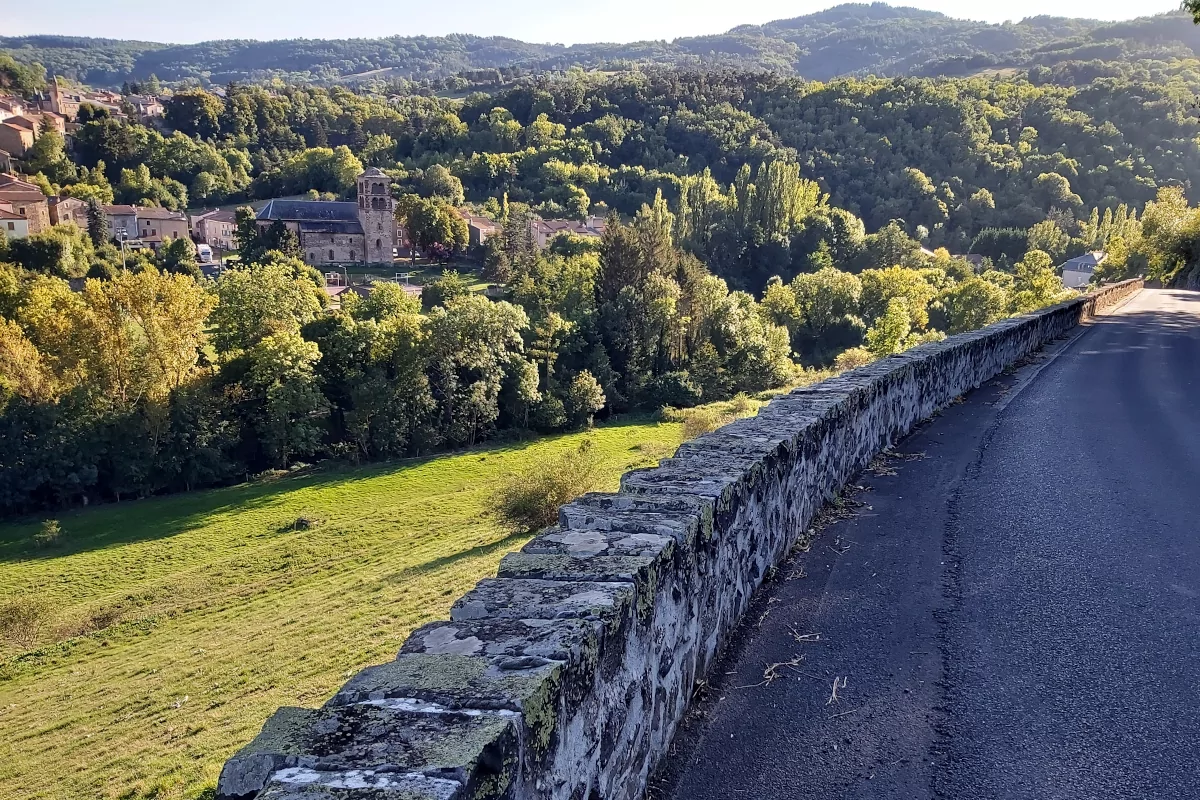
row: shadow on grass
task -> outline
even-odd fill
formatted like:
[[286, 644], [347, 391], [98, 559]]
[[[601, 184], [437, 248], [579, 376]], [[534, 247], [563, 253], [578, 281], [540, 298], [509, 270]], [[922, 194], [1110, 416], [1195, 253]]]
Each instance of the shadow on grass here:
[[463, 559], [486, 556], [507, 548], [533, 536], [532, 532], [516, 531], [496, 541], [459, 551], [408, 567], [386, 576], [379, 581], [380, 585], [395, 585], [432, 572], [443, 567], [449, 566]]
[[[551, 446], [566, 438], [580, 436], [580, 431], [526, 439], [484, 443], [474, 447], [425, 456], [379, 462], [358, 466], [326, 463], [282, 477], [256, 482], [63, 511], [49, 511], [0, 525], [0, 563], [49, 559], [126, 544], [168, 538], [204, 527], [216, 517], [228, 514], [250, 512], [286, 502], [287, 495], [302, 490], [320, 490], [383, 476], [396, 476], [429, 465], [469, 455], [503, 455], [521, 452], [532, 446]], [[31, 540], [42, 519], [57, 518], [64, 527], [64, 541], [52, 547], [36, 547]], [[609, 430], [639, 427], [656, 421], [653, 414], [629, 414], [601, 423], [596, 429]]]

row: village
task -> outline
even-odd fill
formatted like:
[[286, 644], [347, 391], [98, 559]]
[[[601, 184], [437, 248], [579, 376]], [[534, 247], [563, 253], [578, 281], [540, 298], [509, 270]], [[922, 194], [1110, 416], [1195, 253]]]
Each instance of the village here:
[[[390, 178], [381, 170], [372, 167], [358, 176], [356, 200], [275, 198], [247, 203], [254, 211], [261, 232], [278, 223], [296, 236], [304, 262], [322, 272], [333, 308], [344, 291], [355, 291], [365, 296], [376, 281], [393, 281], [402, 285], [408, 293], [419, 297], [422, 288], [414, 266], [434, 261], [415, 244], [397, 217]], [[99, 111], [113, 117], [165, 129], [163, 97], [147, 94], [125, 94], [109, 90], [67, 89], [55, 77], [45, 91], [29, 99], [0, 95], [0, 231], [8, 241], [35, 236], [61, 224], [89, 228], [89, 201], [64, 194], [52, 195], [23, 171], [24, 159], [44, 132], [53, 131], [66, 139], [68, 149], [82, 109], [89, 115]], [[238, 258], [237, 215], [234, 206], [177, 210], [147, 205], [99, 204], [108, 239], [124, 252], [146, 250], [156, 254], [170, 240], [187, 240], [195, 245], [195, 260], [204, 276], [215, 278]], [[605, 234], [605, 219], [592, 215], [582, 220], [529, 218], [529, 239], [544, 250], [557, 235], [566, 234], [597, 240]], [[468, 246], [455, 255], [468, 271], [477, 263], [488, 240], [502, 232], [500, 223], [465, 206], [456, 209], [468, 232]], [[441, 271], [426, 271], [432, 277]], [[439, 263], [446, 259], [437, 253]]]

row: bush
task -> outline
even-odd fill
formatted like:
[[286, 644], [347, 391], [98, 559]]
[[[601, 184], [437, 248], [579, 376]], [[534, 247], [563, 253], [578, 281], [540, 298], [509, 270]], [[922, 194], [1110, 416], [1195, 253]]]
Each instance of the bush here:
[[677, 371], [663, 374], [654, 378], [647, 382], [643, 389], [643, 402], [652, 407], [667, 405], [679, 407], [688, 407], [693, 406], [700, 402], [701, 396], [700, 388], [692, 381], [686, 371]]
[[839, 372], [855, 369], [869, 364], [875, 360], [875, 355], [865, 348], [861, 347], [855, 347], [847, 350], [838, 355], [834, 362], [834, 368]]
[[34, 534], [33, 539], [34, 544], [39, 547], [51, 547], [59, 543], [62, 532], [61, 527], [58, 521], [53, 519], [47, 519], [42, 524], [38, 532]]
[[10, 599], [0, 606], [0, 636], [20, 648], [29, 649], [37, 643], [42, 631], [54, 618], [53, 604], [45, 598], [34, 596], [21, 596]]
[[721, 407], [728, 404], [711, 404], [688, 409], [676, 409], [666, 405], [661, 411], [661, 416], [664, 421], [682, 423], [685, 440], [693, 439], [705, 433], [709, 433], [734, 421], [740, 414], [723, 411]]
[[581, 495], [597, 488], [602, 478], [602, 461], [589, 440], [585, 440], [577, 449], [566, 452], [556, 458], [538, 463], [522, 473], [514, 474], [495, 492], [490, 502], [492, 510], [506, 525], [516, 530], [532, 531], [553, 525], [558, 519], [558, 508]]

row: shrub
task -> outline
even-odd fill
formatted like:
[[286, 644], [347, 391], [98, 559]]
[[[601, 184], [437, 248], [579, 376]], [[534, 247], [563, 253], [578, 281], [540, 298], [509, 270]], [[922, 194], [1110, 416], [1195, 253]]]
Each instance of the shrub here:
[[492, 510], [506, 525], [516, 530], [531, 531], [552, 525], [558, 520], [558, 508], [585, 493], [597, 489], [602, 477], [600, 455], [594, 451], [591, 440], [585, 440], [578, 448], [537, 464], [521, 473], [512, 475], [494, 494], [490, 502]]
[[835, 369], [840, 372], [858, 368], [869, 364], [875, 360], [875, 355], [865, 348], [858, 347], [848, 349], [837, 356], [834, 363]]
[[662, 408], [660, 413], [663, 421], [682, 423], [685, 440], [693, 439], [705, 433], [711, 432], [733, 421], [741, 415], [722, 410], [722, 406], [727, 404], [711, 404], [687, 409], [678, 409], [667, 406]]
[[0, 636], [11, 643], [23, 649], [29, 649], [37, 643], [42, 631], [54, 618], [53, 604], [45, 598], [34, 596], [21, 596], [9, 599], [0, 606]]
[[34, 534], [33, 539], [34, 544], [39, 547], [50, 547], [59, 543], [62, 533], [61, 527], [58, 521], [53, 519], [47, 519], [42, 524], [38, 532]]
[[703, 406], [685, 410], [683, 417], [683, 430], [684, 438], [689, 440], [718, 429], [732, 422], [736, 419], [735, 415], [723, 412], [712, 406]]

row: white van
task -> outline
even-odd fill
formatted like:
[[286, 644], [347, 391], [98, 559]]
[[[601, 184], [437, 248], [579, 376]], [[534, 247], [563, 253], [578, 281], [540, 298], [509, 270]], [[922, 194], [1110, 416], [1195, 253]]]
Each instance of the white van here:
[[196, 251], [199, 264], [213, 264], [213, 252], [211, 247], [207, 244], [196, 244]]

